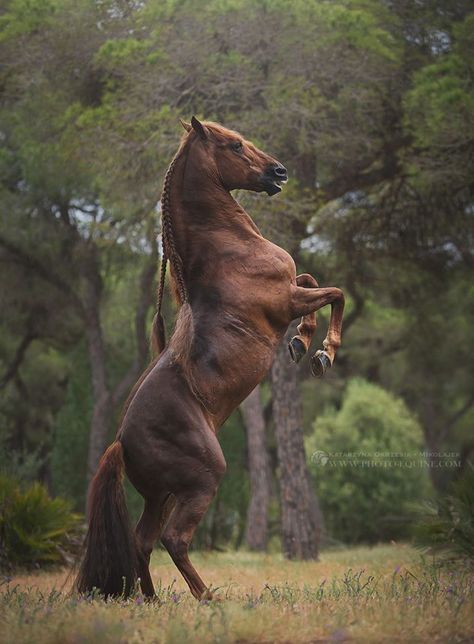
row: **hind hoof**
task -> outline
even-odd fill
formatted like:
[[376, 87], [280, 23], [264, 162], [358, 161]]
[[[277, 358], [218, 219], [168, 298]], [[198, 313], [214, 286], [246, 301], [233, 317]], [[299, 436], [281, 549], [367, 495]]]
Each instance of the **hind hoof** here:
[[222, 602], [223, 598], [219, 596], [217, 596], [209, 589], [207, 589], [202, 592], [200, 599], [200, 602], [204, 603], [213, 602]]
[[311, 371], [314, 377], [321, 378], [325, 375], [326, 372], [332, 365], [331, 361], [328, 354], [324, 351], [318, 350], [315, 354], [311, 359]]
[[301, 339], [297, 335], [289, 341], [288, 348], [292, 359], [296, 364], [301, 360], [306, 353], [306, 349], [305, 345]]

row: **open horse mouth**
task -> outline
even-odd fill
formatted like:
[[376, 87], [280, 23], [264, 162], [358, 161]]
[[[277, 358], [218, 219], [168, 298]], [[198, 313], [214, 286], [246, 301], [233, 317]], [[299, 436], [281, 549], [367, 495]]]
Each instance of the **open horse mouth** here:
[[282, 165], [278, 163], [267, 168], [265, 173], [262, 178], [263, 179], [264, 189], [270, 197], [282, 191], [282, 186], [287, 182], [288, 178], [286, 168]]
[[287, 179], [284, 179], [280, 180], [275, 180], [267, 184], [266, 191], [269, 196], [273, 196], [273, 195], [278, 193], [282, 191], [282, 186], [287, 183]]

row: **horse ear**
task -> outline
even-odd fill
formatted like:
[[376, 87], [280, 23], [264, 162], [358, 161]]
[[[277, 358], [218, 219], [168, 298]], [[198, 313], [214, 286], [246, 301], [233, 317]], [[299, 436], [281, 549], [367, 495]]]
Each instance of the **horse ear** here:
[[180, 122], [183, 128], [189, 133], [192, 128], [191, 124], [182, 120], [183, 119], [179, 119]]
[[202, 140], [206, 140], [208, 136], [208, 134], [207, 130], [203, 124], [194, 116], [192, 116], [191, 123], [192, 127]]

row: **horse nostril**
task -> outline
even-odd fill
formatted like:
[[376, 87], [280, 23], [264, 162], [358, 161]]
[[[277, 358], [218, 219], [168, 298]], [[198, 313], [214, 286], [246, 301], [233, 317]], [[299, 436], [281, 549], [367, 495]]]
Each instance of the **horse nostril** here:
[[287, 177], [287, 171], [285, 167], [281, 165], [276, 165], [278, 166], [274, 166], [273, 171], [275, 175], [279, 178], [283, 178], [282, 179]]

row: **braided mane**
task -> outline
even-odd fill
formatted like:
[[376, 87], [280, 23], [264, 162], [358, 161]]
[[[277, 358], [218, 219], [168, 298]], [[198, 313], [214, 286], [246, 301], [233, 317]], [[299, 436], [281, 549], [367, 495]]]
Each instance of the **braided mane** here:
[[166, 342], [164, 321], [161, 312], [164, 290], [167, 262], [170, 261], [177, 286], [177, 293], [181, 306], [172, 339], [171, 346], [174, 355], [182, 364], [193, 392], [201, 401], [202, 399], [195, 384], [190, 364], [189, 356], [193, 333], [192, 313], [188, 301], [188, 295], [183, 273], [183, 262], [176, 248], [173, 230], [170, 192], [171, 182], [174, 170], [188, 137], [185, 137], [176, 154], [169, 166], [165, 175], [161, 199], [163, 253], [161, 262], [160, 277], [157, 295], [157, 305], [152, 324], [151, 345], [153, 358], [131, 390], [124, 404], [121, 415], [120, 425], [121, 425], [130, 404], [143, 381], [154, 367], [165, 348]]
[[160, 277], [157, 295], [157, 301], [156, 312], [153, 320], [151, 342], [153, 353], [156, 357], [164, 350], [166, 343], [164, 321], [161, 313], [167, 264], [170, 261], [177, 288], [177, 296], [181, 305], [188, 302], [188, 295], [183, 273], [183, 262], [176, 248], [173, 229], [170, 189], [174, 170], [178, 159], [181, 155], [187, 137], [186, 137], [169, 166], [165, 174], [161, 199], [162, 243], [162, 255]]
[[188, 298], [183, 273], [183, 265], [182, 260], [176, 248], [175, 243], [173, 229], [171, 209], [170, 184], [178, 156], [176, 155], [172, 161], [166, 173], [163, 186], [163, 190], [161, 199], [162, 217], [163, 257], [157, 307], [160, 312], [163, 294], [164, 280], [166, 269], [166, 263], [169, 258], [178, 287], [179, 297], [182, 303], [186, 302]]
[[198, 387], [193, 370], [191, 352], [194, 335], [194, 325], [191, 307], [188, 300], [188, 293], [184, 277], [183, 261], [176, 247], [173, 226], [173, 214], [171, 200], [171, 183], [177, 162], [181, 158], [190, 137], [185, 135], [181, 145], [171, 163], [165, 175], [161, 200], [163, 255], [161, 265], [160, 278], [157, 297], [157, 309], [154, 319], [151, 339], [154, 355], [158, 358], [165, 347], [165, 335], [163, 318], [161, 312], [163, 297], [167, 262], [169, 261], [172, 269], [172, 273], [176, 286], [176, 294], [180, 307], [173, 334], [170, 340], [169, 347], [175, 361], [180, 364], [189, 386], [195, 397], [207, 408], [205, 397]]

